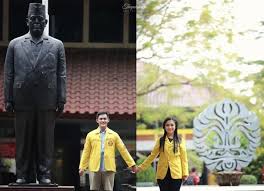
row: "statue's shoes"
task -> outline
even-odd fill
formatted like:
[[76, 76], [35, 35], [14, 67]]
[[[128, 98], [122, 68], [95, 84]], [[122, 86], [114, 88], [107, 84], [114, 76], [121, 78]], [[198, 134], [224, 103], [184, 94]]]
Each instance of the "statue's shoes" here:
[[45, 177], [41, 178], [39, 181], [39, 184], [51, 184], [51, 180], [48, 178], [43, 178]]
[[16, 181], [17, 184], [25, 184], [26, 183], [26, 179], [22, 177], [23, 178], [18, 178]]

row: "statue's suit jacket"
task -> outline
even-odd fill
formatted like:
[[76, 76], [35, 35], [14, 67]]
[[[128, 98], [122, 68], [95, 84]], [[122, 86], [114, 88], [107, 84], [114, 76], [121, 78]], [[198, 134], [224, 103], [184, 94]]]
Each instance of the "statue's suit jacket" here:
[[48, 110], [55, 110], [59, 102], [66, 103], [66, 70], [65, 53], [63, 44], [61, 41], [49, 36], [43, 36], [43, 44], [37, 59], [34, 59], [31, 49], [30, 35], [29, 33], [11, 41], [8, 47], [5, 63], [5, 83], [4, 81], [5, 102], [13, 102], [15, 110], [30, 110], [34, 108]]

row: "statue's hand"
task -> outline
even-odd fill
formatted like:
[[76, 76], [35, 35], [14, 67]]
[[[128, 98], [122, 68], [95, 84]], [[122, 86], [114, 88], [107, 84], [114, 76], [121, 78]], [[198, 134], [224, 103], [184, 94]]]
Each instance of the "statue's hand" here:
[[57, 113], [61, 114], [63, 112], [64, 108], [64, 103], [58, 103], [57, 108]]
[[12, 103], [10, 102], [6, 102], [5, 105], [5, 110], [8, 112], [14, 112], [14, 108]]

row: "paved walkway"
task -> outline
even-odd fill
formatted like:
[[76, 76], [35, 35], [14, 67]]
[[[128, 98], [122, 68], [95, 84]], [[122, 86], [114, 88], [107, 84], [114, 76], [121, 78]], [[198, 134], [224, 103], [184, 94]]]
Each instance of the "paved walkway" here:
[[[201, 185], [199, 186], [183, 186], [181, 187], [181, 191], [264, 191], [264, 185], [253, 185], [235, 186], [210, 186], [212, 185], [208, 186]], [[159, 191], [159, 188], [157, 187], [137, 187], [137, 191]]]

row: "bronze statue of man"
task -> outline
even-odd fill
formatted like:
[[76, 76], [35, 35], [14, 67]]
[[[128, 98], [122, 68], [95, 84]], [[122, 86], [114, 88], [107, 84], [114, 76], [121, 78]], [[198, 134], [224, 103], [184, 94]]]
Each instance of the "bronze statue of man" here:
[[62, 113], [66, 102], [66, 71], [65, 52], [63, 44], [61, 41], [44, 34], [44, 30], [46, 26], [47, 22], [44, 5], [37, 3], [30, 3], [28, 12], [27, 25], [30, 28], [28, 33], [11, 41], [8, 47], [5, 63], [4, 79], [5, 107], [7, 112], [15, 112], [16, 155], [16, 162], [17, 184], [34, 183], [38, 180], [40, 184], [51, 184], [51, 166], [53, 157], [54, 143], [54, 134], [55, 120], [58, 113]]

